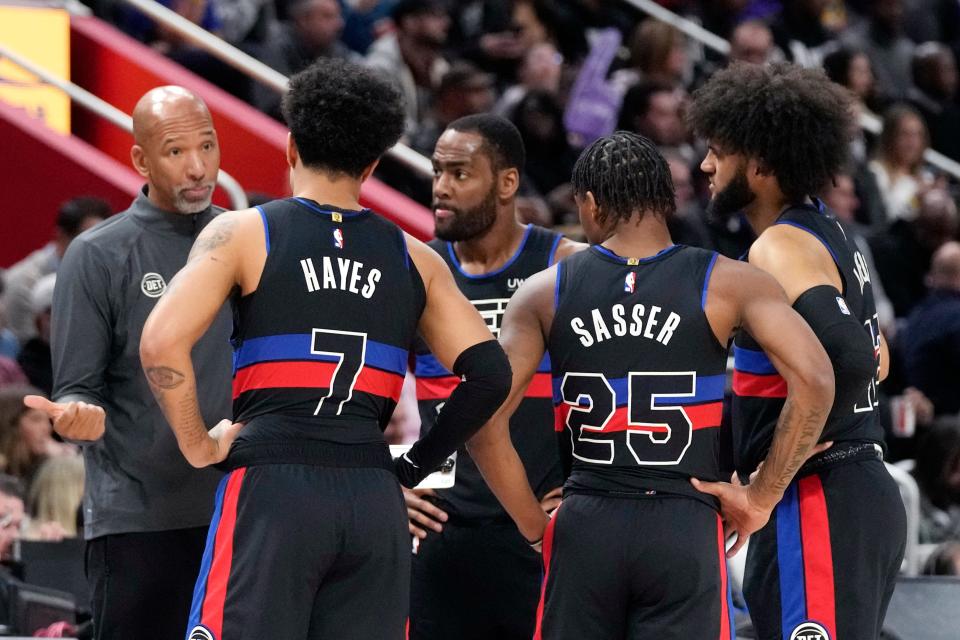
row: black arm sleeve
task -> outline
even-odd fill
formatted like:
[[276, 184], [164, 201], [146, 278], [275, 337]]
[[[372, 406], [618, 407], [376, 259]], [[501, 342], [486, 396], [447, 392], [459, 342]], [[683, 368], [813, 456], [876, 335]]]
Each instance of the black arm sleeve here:
[[794, 302], [793, 307], [806, 321], [820, 341], [830, 359], [834, 371], [836, 388], [832, 413], [836, 411], [850, 412], [878, 372], [878, 358], [873, 337], [867, 327], [851, 314], [839, 291], [832, 286], [822, 285], [807, 290]]
[[411, 488], [436, 469], [490, 419], [508, 396], [512, 383], [512, 371], [505, 353], [497, 341], [489, 340], [472, 346], [461, 353], [454, 364], [453, 373], [463, 378], [442, 408], [432, 429], [405, 454], [397, 459], [395, 468], [401, 484]]

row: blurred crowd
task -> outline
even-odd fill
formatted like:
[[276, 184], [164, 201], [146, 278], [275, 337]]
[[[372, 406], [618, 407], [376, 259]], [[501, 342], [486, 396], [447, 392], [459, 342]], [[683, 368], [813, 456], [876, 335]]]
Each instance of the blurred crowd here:
[[[675, 242], [710, 248], [737, 259], [753, 238], [744, 218], [714, 219], [705, 212], [708, 193], [699, 165], [706, 148], [686, 127], [685, 110], [692, 93], [716, 70], [730, 63], [764, 64], [783, 60], [818, 68], [851, 91], [860, 114], [883, 123], [879, 133], [857, 133], [848, 166], [819, 197], [831, 207], [868, 262], [878, 300], [879, 323], [892, 348], [893, 364], [881, 409], [888, 436], [888, 459], [911, 469], [923, 495], [921, 538], [926, 543], [960, 542], [960, 392], [960, 269], [956, 179], [923, 160], [928, 148], [960, 161], [960, 108], [956, 57], [960, 51], [960, 3], [948, 0], [663, 0], [659, 3], [730, 41], [730, 56], [720, 56], [669, 25], [649, 18], [624, 0], [160, 0], [165, 5], [286, 75], [296, 73], [321, 56], [360, 60], [398, 83], [407, 101], [406, 144], [429, 157], [441, 132], [453, 120], [472, 113], [495, 112], [513, 120], [528, 148], [520, 210], [526, 221], [559, 228], [575, 238], [580, 234], [569, 178], [579, 151], [588, 143], [619, 128], [637, 132], [655, 141], [670, 164], [678, 206], [670, 225]], [[23, 394], [50, 392], [49, 310], [57, 263], [70, 239], [111, 212], [103, 202], [80, 197], [61, 208], [51, 242], [5, 272], [0, 297], [0, 471], [0, 546], [10, 530], [37, 537], [76, 536], [83, 473], [75, 448], [55, 440], [48, 419], [22, 407]], [[116, 0], [88, 0], [97, 13], [131, 35], [279, 120], [280, 94], [254, 82]], [[388, 161], [378, 171], [387, 183], [430, 206], [430, 180]], [[931, 557], [931, 572], [960, 571], [960, 546], [948, 544]]]

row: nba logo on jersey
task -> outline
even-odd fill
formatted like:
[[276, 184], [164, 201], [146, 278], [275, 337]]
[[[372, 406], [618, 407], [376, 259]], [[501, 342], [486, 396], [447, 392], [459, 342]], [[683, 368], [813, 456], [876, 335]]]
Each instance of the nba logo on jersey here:
[[631, 294], [635, 292], [636, 280], [636, 273], [632, 271], [626, 275], [625, 280], [624, 287], [624, 291]]
[[336, 248], [340, 249], [344, 249], [344, 239], [342, 231], [340, 228], [336, 228], [333, 232], [333, 243]]

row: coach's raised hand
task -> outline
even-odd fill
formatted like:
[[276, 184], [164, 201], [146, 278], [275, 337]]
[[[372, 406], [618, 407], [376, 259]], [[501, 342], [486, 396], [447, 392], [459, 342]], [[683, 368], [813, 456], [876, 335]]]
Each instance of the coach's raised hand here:
[[82, 441], [91, 441], [99, 439], [105, 431], [105, 411], [99, 406], [80, 401], [74, 401], [61, 403], [53, 402], [41, 396], [33, 395], [26, 395], [23, 402], [27, 407], [45, 412], [52, 421], [55, 431], [62, 437], [69, 440]]

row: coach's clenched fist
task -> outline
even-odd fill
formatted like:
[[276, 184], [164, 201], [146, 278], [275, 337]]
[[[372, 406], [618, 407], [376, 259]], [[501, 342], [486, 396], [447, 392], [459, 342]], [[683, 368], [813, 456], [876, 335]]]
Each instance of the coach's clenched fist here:
[[28, 407], [42, 411], [52, 420], [55, 431], [64, 439], [79, 441], [91, 441], [99, 439], [103, 435], [105, 428], [105, 411], [99, 406], [80, 401], [60, 403], [53, 402], [41, 396], [33, 395], [26, 395], [23, 403]]

